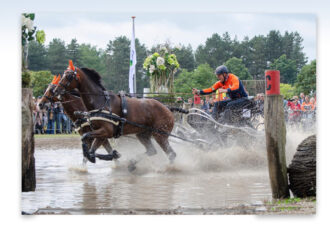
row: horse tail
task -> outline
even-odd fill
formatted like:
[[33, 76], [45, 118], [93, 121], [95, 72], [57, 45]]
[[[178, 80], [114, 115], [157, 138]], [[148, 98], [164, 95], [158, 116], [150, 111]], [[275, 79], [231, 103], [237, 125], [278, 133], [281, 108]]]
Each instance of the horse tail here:
[[190, 112], [186, 110], [178, 107], [168, 107], [170, 106], [166, 107], [172, 112], [177, 112], [187, 114]]

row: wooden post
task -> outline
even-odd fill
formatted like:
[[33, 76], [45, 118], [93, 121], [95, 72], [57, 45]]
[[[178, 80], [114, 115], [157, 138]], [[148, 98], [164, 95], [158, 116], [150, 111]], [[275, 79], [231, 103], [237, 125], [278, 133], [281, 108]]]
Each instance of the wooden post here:
[[22, 91], [22, 141], [22, 191], [24, 192], [31, 191], [35, 191], [36, 185], [35, 167], [34, 148], [34, 144], [33, 121], [33, 117], [32, 113], [33, 109], [32, 89], [23, 88]]
[[286, 131], [284, 115], [283, 100], [283, 96], [279, 93], [280, 77], [280, 72], [276, 70], [267, 70], [265, 76], [266, 74], [266, 96], [264, 108], [265, 122], [265, 130], [267, 150], [268, 166], [273, 198], [279, 199], [280, 198], [286, 198], [290, 196], [289, 191], [288, 185], [287, 170], [285, 153], [286, 135]]

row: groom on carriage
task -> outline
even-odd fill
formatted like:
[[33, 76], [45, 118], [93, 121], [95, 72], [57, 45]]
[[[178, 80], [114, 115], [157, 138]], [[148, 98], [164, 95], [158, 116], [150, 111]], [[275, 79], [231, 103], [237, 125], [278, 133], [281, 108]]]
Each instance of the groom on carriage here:
[[239, 108], [246, 104], [248, 100], [248, 96], [242, 83], [240, 79], [236, 76], [228, 71], [227, 67], [223, 65], [216, 67], [215, 73], [219, 81], [218, 81], [210, 88], [199, 90], [195, 88], [191, 89], [193, 94], [202, 95], [210, 94], [214, 92], [219, 88], [219, 93], [227, 93], [230, 99], [225, 100], [216, 102], [214, 106], [215, 112], [212, 114], [215, 114], [215, 117], [212, 117], [216, 120], [219, 120], [219, 115], [224, 111], [223, 122], [226, 123], [232, 123], [232, 109]]

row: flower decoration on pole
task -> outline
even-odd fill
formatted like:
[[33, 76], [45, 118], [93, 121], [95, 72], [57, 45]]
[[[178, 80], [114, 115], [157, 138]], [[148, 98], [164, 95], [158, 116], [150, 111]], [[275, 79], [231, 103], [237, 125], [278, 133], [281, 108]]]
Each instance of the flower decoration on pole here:
[[36, 39], [41, 44], [45, 42], [45, 31], [41, 30], [36, 31], [36, 27], [34, 26], [33, 25], [35, 17], [35, 13], [23, 13], [21, 16], [21, 22], [22, 40], [22, 44], [23, 50], [22, 48], [23, 54], [23, 68], [27, 69], [28, 42]]
[[144, 62], [143, 67], [147, 72], [147, 74], [150, 78], [151, 92], [158, 93], [173, 93], [173, 89], [174, 75], [179, 67], [180, 66], [175, 55], [176, 54], [170, 54], [164, 46], [159, 53], [155, 52], [155, 53], [147, 57]]
[[22, 88], [29, 87], [30, 81], [31, 76], [28, 70], [28, 62], [27, 64], [28, 56], [28, 43], [31, 41], [35, 40], [42, 45], [45, 41], [45, 31], [41, 30], [36, 31], [36, 27], [34, 25], [33, 27], [35, 17], [35, 13], [23, 13], [21, 16], [21, 33], [22, 55]]

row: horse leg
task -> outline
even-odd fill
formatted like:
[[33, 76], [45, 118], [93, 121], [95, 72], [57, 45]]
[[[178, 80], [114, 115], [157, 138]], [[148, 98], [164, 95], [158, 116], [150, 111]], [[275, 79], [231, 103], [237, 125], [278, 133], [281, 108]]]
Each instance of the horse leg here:
[[102, 144], [103, 146], [106, 150], [110, 156], [111, 160], [113, 159], [117, 159], [120, 158], [121, 155], [115, 150], [113, 150], [108, 140], [109, 139], [104, 139], [103, 143]]
[[[83, 154], [90, 162], [95, 163], [95, 152], [104, 141], [104, 131], [103, 129], [99, 129], [90, 132], [84, 133], [81, 139], [82, 141]], [[88, 143], [88, 139], [94, 139], [94, 140], [90, 148], [89, 149]]]
[[147, 151], [146, 152], [147, 155], [150, 156], [157, 154], [157, 152], [151, 141], [151, 137], [152, 133], [148, 131], [149, 132], [144, 132], [136, 134], [136, 136], [140, 142], [144, 145]]
[[98, 149], [103, 142], [104, 140], [105, 139], [95, 138], [90, 148], [88, 148], [88, 147], [85, 140], [81, 140], [83, 141], [82, 145], [84, 157], [88, 159], [90, 162], [95, 163], [95, 153], [96, 149]]
[[170, 145], [168, 140], [168, 136], [159, 134], [158, 133], [153, 135], [156, 141], [167, 155], [170, 161], [170, 163], [173, 163], [176, 156], [176, 154]]
[[[144, 145], [147, 151], [146, 152], [147, 155], [150, 156], [157, 154], [157, 152], [151, 141], [151, 137], [152, 133], [148, 131], [147, 132], [143, 132], [136, 134], [136, 136], [140, 142]], [[137, 159], [139, 160], [131, 160], [128, 166], [128, 170], [131, 172], [135, 170], [136, 168], [136, 164], [142, 159]]]

